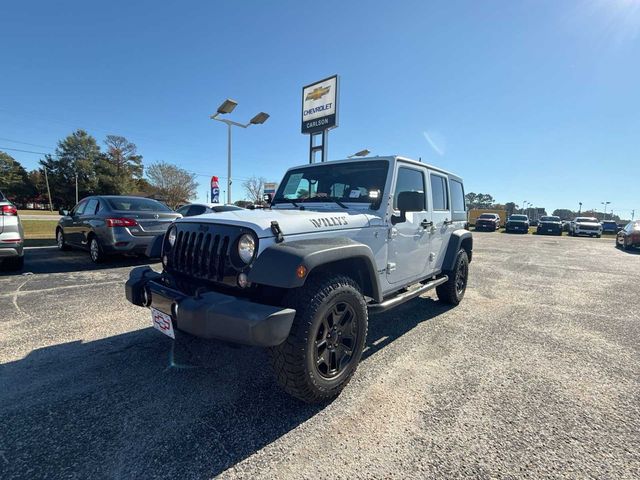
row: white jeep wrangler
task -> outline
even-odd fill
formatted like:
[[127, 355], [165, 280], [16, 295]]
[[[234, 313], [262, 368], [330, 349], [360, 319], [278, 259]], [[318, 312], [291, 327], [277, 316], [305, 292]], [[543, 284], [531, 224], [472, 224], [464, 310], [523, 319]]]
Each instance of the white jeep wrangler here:
[[127, 299], [133, 304], [151, 308], [154, 326], [175, 339], [176, 331], [204, 338], [268, 347], [278, 381], [288, 393], [306, 402], [320, 402], [335, 397], [353, 376], [361, 357], [367, 336], [368, 313], [389, 309], [435, 288], [440, 300], [456, 306], [464, 296], [472, 253], [472, 234], [467, 230], [463, 181], [451, 173], [405, 158], [393, 156], [333, 161], [288, 169], [268, 209], [233, 211], [179, 219], [151, 245], [149, 255], [162, 256], [162, 274], [147, 267], [134, 268], [126, 285]]

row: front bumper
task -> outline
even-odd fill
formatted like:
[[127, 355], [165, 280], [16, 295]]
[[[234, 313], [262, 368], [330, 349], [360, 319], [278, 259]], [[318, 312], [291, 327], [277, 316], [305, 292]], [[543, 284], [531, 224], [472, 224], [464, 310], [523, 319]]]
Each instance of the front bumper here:
[[539, 224], [537, 228], [537, 234], [558, 234], [562, 232], [562, 228], [561, 225], [555, 224]]
[[518, 223], [514, 224], [512, 223], [506, 225], [505, 229], [507, 232], [514, 231], [524, 232], [528, 232], [529, 228], [529, 225], [522, 223]]
[[602, 230], [596, 230], [586, 229], [578, 227], [574, 227], [574, 234], [577, 235], [590, 235], [588, 236], [600, 235], [602, 234]]
[[222, 340], [250, 345], [266, 347], [280, 344], [288, 337], [296, 310], [257, 303], [248, 300], [216, 292], [208, 292], [193, 296], [188, 296], [176, 289], [169, 287], [163, 280], [163, 275], [154, 271], [148, 266], [133, 268], [125, 287], [127, 300], [135, 305], [151, 307], [171, 316], [176, 329], [201, 338]]

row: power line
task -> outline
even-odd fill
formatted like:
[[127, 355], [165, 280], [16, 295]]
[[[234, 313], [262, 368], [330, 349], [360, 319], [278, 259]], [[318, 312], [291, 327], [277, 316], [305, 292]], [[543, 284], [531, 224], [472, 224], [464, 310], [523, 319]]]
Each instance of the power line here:
[[43, 145], [25, 142], [21, 141], [13, 140], [8, 138], [0, 137], [0, 140], [6, 141], [19, 144], [27, 145], [31, 146], [44, 148], [51, 149], [51, 148], [52, 147]]
[[48, 155], [48, 153], [32, 151], [28, 150], [17, 149], [13, 148], [5, 147], [0, 147], [1, 150], [6, 150], [20, 152], [25, 153], [29, 153], [43, 155]]

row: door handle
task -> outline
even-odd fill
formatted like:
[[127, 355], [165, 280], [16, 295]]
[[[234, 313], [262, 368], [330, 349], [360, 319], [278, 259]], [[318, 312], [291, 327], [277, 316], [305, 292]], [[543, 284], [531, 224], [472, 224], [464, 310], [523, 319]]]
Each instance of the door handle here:
[[428, 228], [429, 227], [433, 226], [433, 222], [425, 219], [420, 223], [420, 226], [424, 229]]
[[447, 219], [442, 223], [445, 225], [449, 225], [453, 224], [453, 220], [449, 220]]

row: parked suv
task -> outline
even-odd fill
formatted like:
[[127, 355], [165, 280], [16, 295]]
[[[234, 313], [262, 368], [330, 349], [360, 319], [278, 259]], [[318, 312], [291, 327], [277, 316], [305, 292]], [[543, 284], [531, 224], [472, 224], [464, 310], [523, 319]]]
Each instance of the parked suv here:
[[511, 214], [507, 220], [505, 227], [505, 232], [509, 233], [512, 232], [517, 232], [528, 233], [529, 227], [530, 226], [529, 219], [527, 215], [519, 214]]
[[618, 227], [617, 223], [614, 221], [609, 220], [609, 221], [606, 220], [601, 222], [602, 228], [602, 233], [611, 233], [615, 234], [616, 233], [620, 230]]
[[13, 271], [21, 270], [24, 265], [24, 233], [22, 225], [15, 206], [0, 191], [0, 263], [3, 268]]
[[539, 221], [537, 227], [536, 233], [539, 235], [548, 234], [558, 235], [562, 235], [562, 231], [563, 227], [560, 217], [556, 216], [542, 216]]
[[596, 218], [592, 217], [577, 217], [571, 222], [569, 230], [569, 235], [574, 236], [584, 235], [595, 236], [600, 238], [602, 233], [602, 226]]
[[172, 338], [184, 334], [267, 347], [278, 381], [288, 393], [306, 402], [321, 402], [336, 396], [354, 374], [365, 345], [369, 312], [385, 311], [435, 288], [440, 301], [456, 306], [465, 294], [472, 251], [472, 234], [465, 229], [466, 215], [462, 178], [441, 169], [396, 156], [345, 160], [300, 166], [287, 171], [271, 203], [272, 208], [208, 214], [180, 219], [155, 241], [151, 249], [161, 254], [163, 270], [160, 274], [145, 266], [133, 269], [126, 285], [126, 298], [135, 305], [150, 307], [153, 326]]
[[70, 211], [60, 209], [61, 218], [56, 229], [56, 236], [58, 248], [63, 251], [73, 247], [89, 250], [91, 259], [96, 263], [101, 263], [111, 254], [137, 253], [142, 254], [157, 235], [164, 232], [173, 221], [181, 216], [160, 202], [147, 198], [131, 196], [92, 196], [82, 200]]
[[501, 220], [499, 215], [494, 213], [483, 213], [476, 219], [475, 224], [475, 230], [484, 230], [495, 231], [499, 230], [500, 226]]

